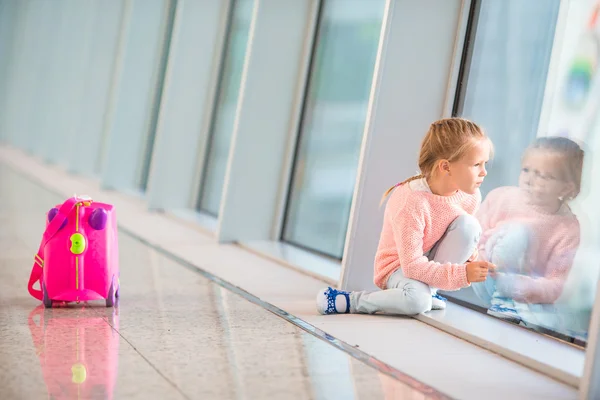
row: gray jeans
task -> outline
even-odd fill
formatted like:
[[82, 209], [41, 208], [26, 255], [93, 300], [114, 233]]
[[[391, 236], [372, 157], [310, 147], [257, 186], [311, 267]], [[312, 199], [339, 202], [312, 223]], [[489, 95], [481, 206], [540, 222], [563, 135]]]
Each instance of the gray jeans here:
[[[388, 278], [386, 290], [371, 292], [352, 292], [350, 296], [350, 313], [358, 313], [373, 314], [379, 312], [387, 314], [404, 315], [416, 315], [431, 310], [432, 304], [432, 293], [437, 290], [422, 282], [404, 277], [401, 267]], [[466, 214], [458, 217], [450, 224], [444, 235], [426, 255], [431, 260], [443, 263], [455, 263], [460, 264], [465, 263], [474, 252], [481, 234], [480, 224], [474, 216]]]

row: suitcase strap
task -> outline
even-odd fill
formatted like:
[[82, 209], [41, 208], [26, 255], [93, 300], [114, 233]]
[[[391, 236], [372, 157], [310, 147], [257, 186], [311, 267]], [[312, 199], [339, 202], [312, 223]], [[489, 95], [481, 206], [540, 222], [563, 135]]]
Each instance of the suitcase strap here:
[[[43, 256], [44, 249], [47, 243], [60, 229], [63, 223], [71, 212], [77, 205], [89, 202], [89, 200], [83, 200], [76, 197], [71, 197], [64, 202], [59, 209], [58, 212], [52, 220], [47, 226], [42, 238], [39, 249], [35, 257], [28, 285], [29, 294], [40, 301], [43, 299], [43, 294], [41, 288], [41, 281], [44, 263]], [[34, 289], [33, 285], [40, 280], [40, 290]]]

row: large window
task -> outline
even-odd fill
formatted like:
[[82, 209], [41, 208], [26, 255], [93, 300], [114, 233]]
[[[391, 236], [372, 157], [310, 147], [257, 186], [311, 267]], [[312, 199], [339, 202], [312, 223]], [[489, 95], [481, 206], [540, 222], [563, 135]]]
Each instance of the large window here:
[[324, 0], [322, 7], [306, 97], [283, 233], [284, 241], [338, 258], [342, 255], [355, 181], [359, 153], [365, 125], [368, 104], [384, 9], [385, 0]]
[[144, 142], [144, 150], [142, 154], [141, 167], [141, 175], [139, 179], [139, 186], [141, 190], [145, 192], [147, 188], [152, 158], [159, 115], [159, 109], [161, 102], [163, 93], [162, 88], [164, 83], [170, 46], [175, 14], [176, 1], [170, 1], [165, 11], [167, 14], [165, 26], [165, 33], [162, 39], [162, 49], [158, 63], [158, 67], [156, 84], [157, 90], [155, 96], [149, 130]]
[[488, 169], [489, 174], [482, 190], [484, 200], [478, 215], [483, 231], [479, 247], [479, 257], [496, 263], [500, 273], [483, 284], [474, 284], [471, 288], [446, 295], [496, 317], [576, 343], [585, 344], [598, 274], [600, 214], [595, 211], [600, 194], [592, 185], [591, 149], [598, 148], [596, 136], [600, 134], [597, 124], [598, 109], [590, 111], [589, 93], [600, 88], [596, 74], [599, 45], [598, 29], [591, 18], [596, 1], [586, 0], [568, 5], [566, 30], [557, 32], [556, 27], [560, 4], [559, 0], [529, 2], [517, 0], [483, 0], [476, 3], [471, 12], [471, 29], [455, 114], [471, 119], [482, 125], [495, 144], [496, 154]]
[[235, 0], [233, 3], [230, 27], [228, 35], [218, 93], [216, 101], [217, 103], [213, 120], [198, 205], [199, 209], [209, 214], [217, 216], [219, 212], [228, 158], [234, 126], [242, 77], [243, 68], [247, 49], [254, 4], [254, 0]]

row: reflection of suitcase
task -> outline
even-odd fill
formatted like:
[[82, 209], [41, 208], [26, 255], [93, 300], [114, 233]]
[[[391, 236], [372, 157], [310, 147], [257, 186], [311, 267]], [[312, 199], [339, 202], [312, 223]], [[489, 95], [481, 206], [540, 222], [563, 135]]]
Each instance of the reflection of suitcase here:
[[[41, 364], [43, 377], [47, 387], [49, 398], [54, 399], [112, 399], [117, 374], [119, 342], [119, 335], [102, 316], [89, 318], [81, 315], [87, 310], [63, 310], [67, 312], [56, 315], [58, 310], [46, 310], [40, 305], [29, 314], [29, 326], [35, 348]], [[114, 308], [111, 324], [118, 330], [118, 316]], [[33, 319], [39, 315], [39, 323]]]
[[[52, 307], [52, 301], [84, 301], [105, 299], [107, 307], [113, 306], [119, 296], [119, 276], [117, 230], [115, 209], [112, 205], [93, 202], [88, 198], [73, 197], [48, 212], [46, 227], [33, 267], [28, 288], [31, 295], [42, 301], [46, 307]], [[39, 279], [41, 291], [32, 287]]]

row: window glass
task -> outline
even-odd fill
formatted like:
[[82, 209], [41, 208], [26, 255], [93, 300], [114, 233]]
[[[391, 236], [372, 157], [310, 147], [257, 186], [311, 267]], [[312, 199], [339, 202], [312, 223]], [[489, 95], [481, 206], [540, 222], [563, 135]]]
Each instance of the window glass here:
[[283, 235], [284, 241], [338, 258], [342, 255], [356, 176], [359, 152], [365, 126], [366, 116], [385, 4], [384, 0], [325, 0], [322, 9], [299, 139]]
[[246, 54], [254, 5], [254, 0], [234, 0], [229, 35], [226, 46], [215, 114], [214, 114], [201, 190], [199, 198], [198, 208], [206, 213], [217, 216], [219, 211], [225, 175], [237, 108], [243, 70]]
[[165, 31], [164, 36], [161, 41], [162, 49], [158, 63], [158, 69], [156, 85], [159, 89], [156, 91], [149, 131], [144, 141], [144, 149], [141, 162], [141, 172], [139, 180], [139, 187], [144, 193], [147, 189], [154, 146], [159, 115], [159, 110], [162, 98], [162, 89], [164, 84], [172, 33], [175, 14], [176, 1], [170, 1], [165, 9], [166, 18], [165, 25]]
[[585, 344], [598, 278], [600, 212], [595, 205], [600, 201], [600, 188], [591, 187], [593, 171], [590, 157], [595, 148], [600, 146], [598, 120], [600, 85], [597, 77], [600, 45], [599, 30], [594, 16], [599, 3], [595, 0], [571, 2], [566, 10], [567, 22], [563, 31], [555, 32], [560, 4], [558, 0], [535, 2], [483, 0], [480, 5], [474, 37], [470, 38], [470, 61], [461, 82], [462, 92], [457, 114], [473, 120], [483, 126], [496, 148], [496, 154], [488, 169], [488, 176], [482, 188], [483, 202], [477, 215], [483, 229], [478, 249], [479, 257], [498, 265], [498, 274], [467, 289], [447, 294], [495, 317], [579, 344]]

